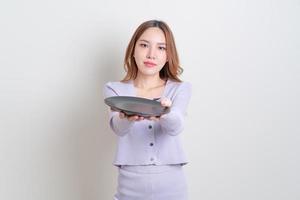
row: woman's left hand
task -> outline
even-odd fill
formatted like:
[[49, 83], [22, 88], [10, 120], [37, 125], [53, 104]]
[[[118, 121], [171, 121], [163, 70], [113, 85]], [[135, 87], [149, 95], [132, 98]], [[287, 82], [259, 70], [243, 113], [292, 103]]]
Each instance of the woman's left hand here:
[[[172, 105], [172, 101], [169, 99], [165, 97], [163, 98], [162, 98], [160, 102], [163, 107], [171, 107]], [[149, 120], [158, 121], [159, 121], [160, 117], [163, 117], [161, 116], [159, 117], [150, 117]]]
[[160, 101], [162, 106], [167, 107], [171, 107], [172, 103], [173, 102], [169, 99], [165, 97], [160, 100], [162, 101]]

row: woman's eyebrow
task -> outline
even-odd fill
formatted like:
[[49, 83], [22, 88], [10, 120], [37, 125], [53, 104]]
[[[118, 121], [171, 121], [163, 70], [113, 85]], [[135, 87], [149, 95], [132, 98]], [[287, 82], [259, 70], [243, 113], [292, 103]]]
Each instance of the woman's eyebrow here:
[[142, 39], [140, 40], [138, 41], [140, 41], [148, 43], [151, 43], [149, 41]]
[[[149, 41], [142, 39], [140, 40], [138, 41], [140, 41], [148, 43], [151, 43]], [[156, 43], [159, 45], [166, 45], [166, 43], [162, 42], [160, 43]]]

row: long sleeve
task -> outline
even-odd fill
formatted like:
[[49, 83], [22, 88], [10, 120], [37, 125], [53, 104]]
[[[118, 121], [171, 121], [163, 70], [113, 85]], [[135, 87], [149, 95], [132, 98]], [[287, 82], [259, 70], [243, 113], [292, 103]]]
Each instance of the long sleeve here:
[[[118, 166], [123, 165], [154, 165], [185, 164], [188, 162], [186, 158], [179, 134], [182, 132], [184, 125], [184, 120], [187, 108], [191, 95], [191, 85], [186, 82], [178, 82], [168, 79], [162, 96], [171, 99], [172, 105], [170, 112], [167, 114], [162, 116], [160, 120], [156, 121], [144, 120], [133, 122], [119, 118], [119, 113], [109, 109], [109, 126], [118, 137], [117, 140], [117, 144], [116, 153], [114, 161], [114, 165]], [[109, 82], [104, 85], [103, 92], [104, 98], [115, 96], [136, 96], [135, 89], [132, 81], [127, 82]]]
[[182, 82], [184, 83], [181, 83], [176, 92], [176, 94], [174, 98], [172, 103], [171, 110], [169, 113], [162, 116], [159, 121], [163, 133], [170, 135], [175, 136], [182, 132], [184, 128], [184, 118], [186, 114], [187, 107], [191, 97], [191, 84], [187, 82]]
[[[121, 119], [119, 116], [119, 112], [113, 111], [109, 109], [109, 124], [114, 133], [119, 136], [123, 136], [129, 133], [132, 127], [135, 122], [132, 121], [132, 122], [126, 119]], [[119, 96], [118, 91], [117, 93], [117, 88], [113, 89], [112, 84], [113, 83], [109, 82], [108, 83], [104, 85], [103, 92], [104, 99], [112, 96]]]

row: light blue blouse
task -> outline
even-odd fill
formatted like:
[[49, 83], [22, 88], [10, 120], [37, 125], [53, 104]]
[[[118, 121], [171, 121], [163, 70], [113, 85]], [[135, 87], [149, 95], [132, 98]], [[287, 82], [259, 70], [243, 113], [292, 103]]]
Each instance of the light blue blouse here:
[[[176, 82], [168, 79], [162, 96], [171, 99], [172, 103], [171, 109], [169, 113], [162, 116], [158, 122], [148, 120], [136, 121], [131, 122], [126, 119], [120, 119], [118, 112], [113, 111], [109, 111], [109, 123], [112, 130], [118, 137], [117, 149], [114, 161], [114, 165], [154, 165], [181, 164], [186, 164], [187, 160], [181, 143], [180, 134], [184, 128], [184, 120], [187, 108], [191, 95], [191, 84], [187, 82]], [[115, 96], [136, 96], [136, 92], [132, 80], [127, 82], [110, 82], [106, 83], [103, 89], [104, 98]]]

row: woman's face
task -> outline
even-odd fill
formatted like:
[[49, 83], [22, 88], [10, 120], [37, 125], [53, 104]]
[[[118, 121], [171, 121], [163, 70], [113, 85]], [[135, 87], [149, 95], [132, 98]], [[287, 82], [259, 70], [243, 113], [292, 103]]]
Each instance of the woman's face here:
[[159, 72], [163, 67], [167, 61], [166, 42], [166, 40], [163, 32], [160, 28], [152, 27], [145, 30], [145, 31], [140, 37], [137, 41], [135, 45], [134, 54], [135, 61], [137, 65], [138, 69], [138, 73], [142, 73], [144, 75], [157, 75]]

